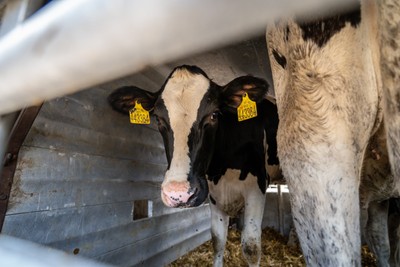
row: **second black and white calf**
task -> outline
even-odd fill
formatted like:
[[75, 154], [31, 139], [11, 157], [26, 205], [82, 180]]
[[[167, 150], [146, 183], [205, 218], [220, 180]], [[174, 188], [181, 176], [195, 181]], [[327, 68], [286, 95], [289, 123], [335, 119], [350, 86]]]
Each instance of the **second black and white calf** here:
[[[236, 216], [239, 212], [244, 211], [244, 222], [242, 234], [242, 247], [244, 255], [250, 266], [259, 265], [261, 250], [261, 223], [264, 209], [265, 193], [269, 180], [267, 166], [278, 165], [276, 141], [278, 118], [276, 106], [265, 98], [269, 86], [264, 80], [250, 76], [243, 76], [235, 79], [224, 86], [219, 86], [210, 79], [203, 70], [194, 66], [182, 66], [175, 68], [159, 91], [154, 93], [135, 87], [125, 87], [118, 89], [109, 96], [109, 102], [115, 110], [126, 113], [133, 108], [136, 101], [157, 118], [159, 130], [164, 140], [168, 166], [161, 188], [161, 198], [168, 207], [187, 207], [200, 205], [209, 194], [212, 220], [212, 235], [215, 251], [214, 265], [218, 266], [222, 265], [228, 225], [229, 216]], [[239, 123], [236, 109], [240, 104], [245, 93], [257, 104], [257, 117]]]

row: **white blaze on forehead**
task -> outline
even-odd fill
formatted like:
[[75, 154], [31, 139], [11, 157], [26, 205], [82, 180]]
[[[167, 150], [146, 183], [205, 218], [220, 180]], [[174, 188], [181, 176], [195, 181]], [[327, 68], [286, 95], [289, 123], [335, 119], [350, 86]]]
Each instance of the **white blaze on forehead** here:
[[196, 120], [201, 101], [202, 100], [210, 85], [210, 80], [201, 74], [196, 74], [191, 72], [186, 69], [177, 69], [167, 82], [164, 90], [161, 96], [168, 112], [171, 128], [173, 132], [174, 141], [173, 148], [173, 153], [170, 168], [165, 175], [164, 183], [172, 181], [182, 182], [187, 181], [187, 176], [190, 169], [190, 163], [188, 141], [189, 134], [193, 124]]

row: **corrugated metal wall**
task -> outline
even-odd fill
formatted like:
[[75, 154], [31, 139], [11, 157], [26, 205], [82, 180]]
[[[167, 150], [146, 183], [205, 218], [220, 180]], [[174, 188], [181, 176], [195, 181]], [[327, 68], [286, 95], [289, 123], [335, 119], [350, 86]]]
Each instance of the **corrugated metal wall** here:
[[[160, 193], [159, 184], [166, 166], [164, 152], [158, 131], [148, 127], [137, 127], [128, 124], [124, 117], [113, 112], [106, 103], [106, 97], [110, 91], [100, 86], [74, 95], [65, 97], [49, 102], [44, 105], [31, 130], [20, 153], [20, 158], [14, 180], [8, 211], [3, 229], [4, 233], [33, 241], [71, 252], [113, 263], [125, 265], [133, 265], [178, 243], [184, 238], [202, 234], [200, 242], [208, 239], [208, 233], [204, 233], [208, 228], [208, 208], [202, 207], [196, 212], [181, 209], [178, 217], [164, 213], [159, 197]], [[153, 218], [133, 221], [133, 204], [135, 200], [153, 200]], [[163, 240], [164, 247], [155, 248], [150, 239]], [[194, 221], [181, 220], [187, 217]], [[197, 229], [192, 229], [193, 224], [197, 224]], [[181, 235], [173, 234], [179, 231]]]
[[[88, 89], [79, 93], [59, 98], [45, 103], [35, 121], [21, 150], [12, 188], [9, 206], [2, 232], [11, 235], [109, 263], [126, 266], [142, 265], [149, 266], [160, 266], [177, 258], [210, 238], [209, 208], [205, 206], [193, 209], [166, 209], [160, 201], [160, 185], [166, 166], [166, 161], [161, 137], [153, 124], [149, 126], [130, 125], [126, 117], [111, 110], [106, 101], [107, 95], [120, 86], [133, 85], [156, 91], [174, 67], [181, 64], [192, 64], [200, 66], [218, 83], [223, 84], [240, 75], [251, 74], [270, 79], [264, 36], [252, 40], [199, 55], [166, 65], [146, 69], [140, 73]], [[146, 208], [148, 218], [134, 220], [135, 202]], [[267, 209], [276, 209], [277, 205], [267, 205]], [[267, 225], [280, 227], [274, 222]]]
[[288, 236], [290, 231], [293, 226], [293, 222], [291, 212], [289, 193], [287, 185], [271, 185], [267, 190], [265, 206], [263, 218], [262, 228], [268, 227], [272, 228], [278, 231], [283, 235]]

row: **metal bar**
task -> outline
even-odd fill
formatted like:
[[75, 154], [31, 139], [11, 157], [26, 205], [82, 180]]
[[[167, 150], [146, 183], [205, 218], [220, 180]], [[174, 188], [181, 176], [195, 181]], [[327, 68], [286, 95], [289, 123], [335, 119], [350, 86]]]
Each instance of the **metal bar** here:
[[[15, 112], [1, 116], [0, 114], [0, 159], [3, 159], [8, 143], [11, 130], [19, 114], [19, 112]], [[1, 164], [0, 165], [0, 174], [2, 168], [3, 164]], [[3, 163], [3, 161], [0, 161], [0, 163]]]
[[[2, 4], [6, 4], [5, 11], [2, 18], [2, 23], [0, 29], [0, 36], [2, 37], [5, 35], [31, 15], [43, 4], [43, 0], [14, 0], [12, 1], [2, 2]], [[3, 159], [6, 151], [11, 131], [20, 113], [19, 111], [15, 111], [15, 112], [0, 116], [0, 159]], [[7, 197], [12, 185], [8, 185], [8, 182], [12, 182], [12, 177], [5, 182], [2, 170], [3, 164], [0, 164], [0, 172], [1, 176], [0, 185], [0, 230], [4, 219], [3, 207], [7, 208], [8, 198], [3, 199], [6, 195]]]
[[[2, 19], [2, 23], [0, 29], [0, 36], [2, 37], [5, 35], [31, 15], [45, 2], [41, 0], [14, 0], [12, 1], [2, 2], [2, 4], [6, 4], [5, 11]], [[19, 111], [0, 116], [0, 159], [4, 158], [8, 143], [11, 131], [20, 113]], [[5, 179], [2, 170], [4, 164], [0, 164], [0, 204], [0, 230], [4, 219], [5, 211], [3, 207], [7, 208], [8, 200], [8, 195], [11, 189], [12, 177]], [[9, 169], [5, 171], [9, 174]], [[0, 162], [3, 163], [2, 159]]]
[[64, 252], [39, 245], [28, 241], [5, 235], [0, 235], [0, 266], [13, 266], [36, 267], [55, 267], [53, 266], [62, 267], [103, 267], [112, 266], [102, 263], [93, 261], [74, 255], [70, 255]]
[[35, 118], [40, 110], [41, 106], [36, 106], [25, 109], [21, 112], [13, 129], [8, 148], [5, 158], [4, 166], [0, 176], [0, 232], [1, 232], [7, 210], [8, 203], [12, 184], [15, 171], [17, 163], [18, 154], [23, 142], [31, 127]]
[[133, 0], [77, 0], [73, 1], [57, 1], [48, 5], [38, 14], [3, 38], [0, 43], [0, 114], [10, 112], [48, 99], [67, 94], [138, 71], [149, 65], [155, 65], [236, 41], [242, 40], [264, 31], [265, 25], [284, 15], [293, 14], [303, 15], [309, 12], [320, 12], [347, 7], [358, 2], [354, 0], [306, 0], [302, 1], [292, 0], [257, 0], [253, 1], [225, 0], [216, 1], [212, 0], [172, 0], [168, 1], [158, 0], [137, 1]]
[[6, 6], [7, 2], [11, 1], [9, 0], [0, 0], [0, 9], [4, 8]]
[[278, 214], [279, 226], [279, 230], [281, 234], [284, 234], [284, 208], [283, 201], [282, 186], [284, 185], [279, 184], [278, 186], [277, 184], [278, 193], [277, 191], [278, 205]]
[[[31, 15], [42, 6], [44, 1], [40, 0], [15, 0], [11, 1], [3, 2], [4, 5], [6, 5], [4, 17], [2, 20], [3, 22], [0, 29], [0, 36], [3, 36], [25, 20], [25, 19]], [[2, 3], [0, 1], [0, 8]]]

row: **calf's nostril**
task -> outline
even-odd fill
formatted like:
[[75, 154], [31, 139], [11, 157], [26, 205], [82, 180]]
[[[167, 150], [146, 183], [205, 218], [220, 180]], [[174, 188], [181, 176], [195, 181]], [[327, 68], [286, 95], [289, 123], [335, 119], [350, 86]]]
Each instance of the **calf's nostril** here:
[[192, 207], [195, 206], [196, 201], [197, 197], [197, 196], [198, 195], [194, 194], [188, 199], [187, 204], [188, 207]]
[[193, 195], [196, 190], [192, 190], [188, 182], [177, 182], [173, 181], [173, 182], [166, 183], [162, 188], [162, 199], [165, 205], [171, 207], [186, 206], [188, 201], [192, 195]]
[[194, 196], [197, 195], [198, 188], [190, 188], [188, 192], [189, 196], [190, 194], [192, 198]]

